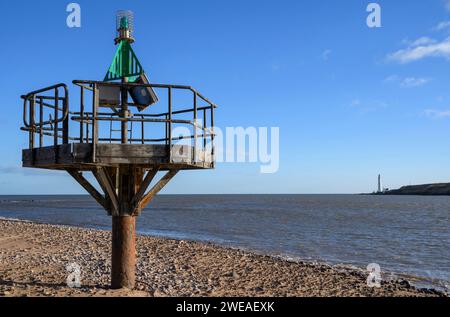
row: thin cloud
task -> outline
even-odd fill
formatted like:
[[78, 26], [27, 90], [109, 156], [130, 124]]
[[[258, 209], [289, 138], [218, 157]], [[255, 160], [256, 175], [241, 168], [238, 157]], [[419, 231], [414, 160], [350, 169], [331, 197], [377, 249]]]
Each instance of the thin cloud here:
[[448, 29], [450, 26], [450, 21], [444, 21], [440, 23], [433, 28], [434, 31], [442, 31]]
[[406, 48], [397, 51], [388, 55], [386, 60], [405, 64], [431, 57], [442, 57], [450, 60], [450, 37], [440, 42], [428, 42], [428, 44], [422, 44], [417, 46], [411, 45]]
[[407, 39], [403, 41], [403, 44], [407, 45], [409, 47], [416, 47], [420, 46], [433, 44], [437, 42], [436, 40], [428, 37], [421, 37], [413, 41]]
[[398, 81], [402, 79], [398, 76], [396, 75], [392, 75], [390, 76], [389, 76], [382, 81], [386, 83], [398, 82]]
[[271, 65], [271, 70], [275, 72], [279, 71], [281, 67], [280, 66], [279, 64], [275, 63]]
[[450, 110], [442, 110], [430, 109], [426, 109], [424, 112], [425, 115], [430, 118], [435, 119], [441, 119], [450, 117]]
[[431, 79], [427, 78], [421, 78], [410, 77], [403, 79], [400, 85], [403, 87], [408, 88], [415, 87], [419, 87], [424, 85], [431, 81]]
[[399, 76], [395, 75], [391, 75], [383, 80], [383, 82], [388, 83], [396, 83], [400, 86], [404, 88], [408, 88], [419, 87], [423, 86], [430, 82], [432, 80], [431, 78], [413, 77], [409, 77], [403, 78]]
[[450, 11], [450, 0], [444, 0], [445, 9], [448, 11]]
[[321, 56], [324, 61], [328, 61], [332, 52], [330, 49], [328, 49], [324, 51], [321, 55]]
[[350, 104], [352, 108], [357, 109], [362, 113], [374, 112], [375, 111], [389, 107], [389, 106], [386, 102], [377, 100], [367, 101], [362, 101], [359, 99], [353, 99]]

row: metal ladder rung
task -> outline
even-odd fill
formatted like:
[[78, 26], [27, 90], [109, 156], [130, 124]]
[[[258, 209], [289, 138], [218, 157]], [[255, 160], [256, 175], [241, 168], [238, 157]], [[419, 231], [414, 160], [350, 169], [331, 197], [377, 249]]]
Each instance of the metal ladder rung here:
[[[114, 122], [110, 121], [110, 143], [112, 143], [112, 136], [113, 132], [120, 132], [123, 130], [119, 129], [114, 129], [112, 128], [113, 124], [112, 123]], [[132, 138], [133, 128], [132, 123], [129, 129], [127, 129], [127, 134], [128, 132], [130, 136], [130, 140]], [[130, 143], [132, 142], [130, 141], [129, 141]]]

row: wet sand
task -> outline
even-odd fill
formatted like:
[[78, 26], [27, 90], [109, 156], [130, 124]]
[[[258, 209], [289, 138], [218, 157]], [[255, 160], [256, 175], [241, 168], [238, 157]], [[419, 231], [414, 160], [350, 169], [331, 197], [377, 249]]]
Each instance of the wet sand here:
[[[346, 296], [411, 296], [415, 297], [447, 295], [433, 290], [416, 289], [404, 280], [383, 281], [380, 288], [367, 287], [367, 273], [358, 269], [303, 262], [293, 262], [282, 259], [204, 243], [138, 236], [137, 241], [138, 257], [136, 290], [110, 290], [110, 243], [111, 233], [106, 231], [5, 220], [0, 220], [0, 296], [158, 296], [291, 296], [302, 297], [331, 296], [335, 297]], [[66, 266], [71, 263], [77, 263], [81, 269], [81, 288], [69, 288], [66, 281], [69, 274], [66, 270]]]

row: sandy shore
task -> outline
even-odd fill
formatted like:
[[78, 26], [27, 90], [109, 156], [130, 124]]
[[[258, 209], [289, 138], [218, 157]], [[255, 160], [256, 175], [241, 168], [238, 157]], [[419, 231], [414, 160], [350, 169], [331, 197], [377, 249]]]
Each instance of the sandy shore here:
[[[395, 281], [383, 282], [381, 288], [371, 288], [367, 286], [365, 272], [352, 269], [319, 264], [291, 262], [284, 260], [221, 247], [210, 244], [139, 236], [137, 240], [138, 249], [137, 290], [133, 291], [121, 290], [117, 291], [108, 289], [110, 277], [110, 231], [104, 231], [4, 220], [0, 220], [0, 296], [439, 296], [444, 294], [437, 292], [417, 289], [411, 286], [405, 281]], [[69, 288], [66, 283], [67, 276], [66, 265], [76, 262], [81, 268], [81, 288]]]

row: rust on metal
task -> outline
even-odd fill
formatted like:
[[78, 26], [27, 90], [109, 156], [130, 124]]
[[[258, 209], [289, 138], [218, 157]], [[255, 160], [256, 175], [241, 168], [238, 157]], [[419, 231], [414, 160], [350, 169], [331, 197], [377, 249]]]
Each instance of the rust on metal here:
[[112, 216], [112, 260], [111, 283], [111, 288], [116, 289], [124, 288], [133, 289], [135, 286], [136, 254], [136, 243], [135, 228], [136, 218], [133, 216]]

